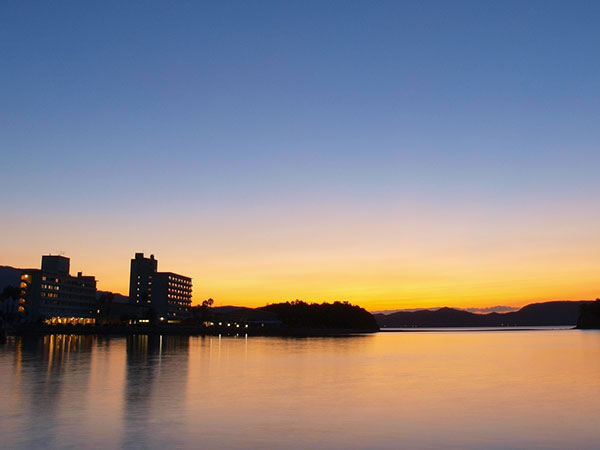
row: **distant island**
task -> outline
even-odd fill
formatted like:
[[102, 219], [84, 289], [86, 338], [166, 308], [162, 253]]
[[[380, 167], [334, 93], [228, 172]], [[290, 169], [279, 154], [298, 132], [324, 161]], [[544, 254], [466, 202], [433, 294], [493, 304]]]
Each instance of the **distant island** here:
[[358, 333], [372, 333], [380, 330], [374, 317], [362, 307], [345, 302], [323, 303], [309, 303], [299, 300], [291, 302], [276, 303], [256, 308], [241, 307], [235, 306], [209, 307], [205, 301], [202, 305], [191, 308], [195, 323], [203, 323], [209, 333], [230, 334], [239, 332], [238, 328], [251, 334], [297, 336], [311, 336], [340, 335]]
[[576, 326], [583, 307], [590, 305], [591, 301], [554, 301], [552, 302], [530, 304], [515, 312], [478, 314], [446, 307], [435, 310], [401, 311], [390, 314], [373, 314], [380, 328], [418, 328], [441, 327], [491, 327], [556, 326]]
[[293, 302], [280, 303], [268, 305], [258, 309], [270, 313], [278, 317], [286, 328], [294, 330], [345, 330], [361, 332], [374, 332], [379, 331], [379, 327], [374, 317], [362, 307], [345, 302], [324, 303], [320, 304], [313, 303], [309, 304], [299, 300]]

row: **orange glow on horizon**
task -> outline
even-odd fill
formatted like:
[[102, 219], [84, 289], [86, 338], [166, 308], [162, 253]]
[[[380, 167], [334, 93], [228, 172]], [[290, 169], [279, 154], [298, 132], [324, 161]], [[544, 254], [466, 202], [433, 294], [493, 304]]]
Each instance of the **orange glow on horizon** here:
[[[328, 261], [319, 265], [311, 264], [307, 261], [279, 261], [280, 265], [265, 261], [261, 265], [248, 262], [215, 260], [210, 264], [167, 264], [169, 259], [159, 256], [159, 270], [171, 271], [193, 277], [193, 303], [197, 304], [209, 297], [215, 299], [215, 306], [233, 305], [257, 307], [270, 303], [299, 299], [311, 302], [349, 301], [371, 310], [411, 308], [452, 307], [488, 307], [500, 305], [519, 307], [529, 303], [541, 301], [592, 299], [598, 296], [597, 283], [600, 265], [593, 260], [584, 265], [574, 261], [554, 265], [547, 259], [509, 264], [508, 260], [475, 264], [468, 262], [423, 262], [409, 264], [400, 260], [366, 261], [361, 264], [351, 261]], [[98, 280], [98, 289], [116, 292], [127, 296], [129, 279], [129, 260], [126, 256], [117, 266], [97, 260], [93, 264], [85, 264], [85, 273], [95, 275]], [[81, 267], [82, 257], [72, 257], [72, 273]]]
[[[592, 299], [600, 296], [600, 262], [596, 256], [600, 243], [592, 213], [575, 221], [568, 211], [542, 207], [536, 210], [508, 212], [504, 215], [491, 211], [462, 210], [428, 211], [414, 207], [412, 215], [391, 212], [363, 211], [358, 215], [346, 207], [331, 210], [299, 208], [294, 214], [224, 213], [209, 220], [194, 216], [181, 223], [157, 215], [153, 228], [145, 229], [134, 218], [115, 224], [110, 219], [90, 218], [75, 230], [63, 230], [58, 226], [49, 234], [36, 233], [35, 225], [22, 226], [20, 232], [29, 236], [25, 249], [20, 238], [6, 243], [2, 263], [18, 267], [39, 267], [41, 254], [56, 253], [63, 248], [71, 260], [71, 271], [97, 276], [98, 289], [128, 294], [130, 260], [136, 252], [154, 253], [159, 262], [158, 271], [169, 271], [193, 277], [193, 304], [212, 297], [216, 306], [231, 305], [258, 306], [297, 299], [313, 302], [345, 300], [372, 310], [449, 306], [460, 307], [520, 306], [537, 301]], [[97, 233], [94, 242], [88, 237], [91, 232]], [[48, 249], [48, 242], [56, 246]]]

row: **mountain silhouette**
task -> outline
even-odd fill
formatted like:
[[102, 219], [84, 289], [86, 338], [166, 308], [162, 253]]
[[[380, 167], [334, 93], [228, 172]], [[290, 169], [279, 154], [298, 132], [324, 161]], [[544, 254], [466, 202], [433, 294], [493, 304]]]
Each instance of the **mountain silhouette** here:
[[478, 314], [446, 307], [435, 310], [425, 310], [409, 312], [397, 312], [389, 315], [379, 314], [373, 314], [381, 328], [436, 327], [491, 327], [514, 326], [547, 326], [576, 325], [580, 314], [580, 305], [592, 303], [588, 301], [552, 301], [554, 302], [536, 303], [527, 305], [517, 311], [504, 313], [498, 313]]

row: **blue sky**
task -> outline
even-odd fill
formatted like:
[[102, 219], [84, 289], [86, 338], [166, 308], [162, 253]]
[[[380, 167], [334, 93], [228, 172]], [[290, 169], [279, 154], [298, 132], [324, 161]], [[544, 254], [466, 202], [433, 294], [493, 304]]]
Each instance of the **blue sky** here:
[[[65, 247], [69, 241], [53, 230], [98, 224], [97, 234], [109, 223], [120, 220], [150, 233], [144, 238], [150, 248], [156, 233], [180, 233], [177, 223], [164, 219], [173, 213], [186, 223], [200, 223], [216, 216], [241, 221], [249, 214], [265, 217], [265, 228], [275, 216], [279, 227], [291, 226], [282, 218], [318, 214], [334, 208], [351, 223], [357, 209], [376, 214], [397, 209], [395, 221], [424, 207], [433, 210], [486, 211], [492, 216], [525, 219], [531, 210], [578, 216], [589, 221], [598, 218], [600, 60], [598, 56], [600, 6], [598, 2], [130, 2], [6, 2], [0, 4], [1, 83], [0, 136], [4, 173], [0, 183], [4, 210], [21, 209], [26, 198], [27, 218], [12, 217], [2, 226], [4, 236], [48, 232]], [[12, 238], [1, 243], [10, 256], [20, 254]], [[30, 256], [47, 251], [31, 247]]]
[[[597, 23], [600, 6], [594, 2], [504, 2], [497, 4], [478, 2], [322, 2], [158, 3], [154, 2], [42, 3], [12, 2], [3, 4], [3, 133], [5, 150], [19, 153], [12, 168], [27, 163], [36, 175], [70, 169], [83, 172], [79, 180], [75, 174], [62, 173], [65, 183], [85, 184], [90, 174], [123, 183], [177, 173], [174, 190], [220, 185], [226, 194], [236, 193], [239, 187], [269, 191], [273, 182], [287, 190], [289, 183], [310, 190], [310, 185], [354, 183], [354, 179], [402, 178], [417, 185], [433, 183], [468, 188], [468, 179], [507, 177], [506, 193], [522, 183], [524, 190], [550, 176], [580, 179], [597, 160], [598, 93], [600, 60], [595, 56], [599, 35]], [[266, 179], [256, 180], [256, 172], [263, 172]], [[432, 177], [420, 180], [423, 171]]]

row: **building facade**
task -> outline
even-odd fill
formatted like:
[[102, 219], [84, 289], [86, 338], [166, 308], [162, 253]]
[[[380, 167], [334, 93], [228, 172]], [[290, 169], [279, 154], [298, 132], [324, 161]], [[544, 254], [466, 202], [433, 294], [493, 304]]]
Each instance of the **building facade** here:
[[192, 291], [192, 278], [170, 272], [158, 272], [158, 262], [152, 254], [149, 258], [144, 257], [144, 253], [136, 253], [131, 262], [129, 297], [131, 303], [150, 307], [156, 314], [158, 321], [177, 322], [189, 318], [190, 314]]
[[149, 258], [145, 258], [143, 253], [136, 253], [134, 259], [131, 260], [129, 294], [129, 302], [141, 305], [152, 304], [152, 291], [154, 278], [157, 272], [158, 262], [152, 254]]
[[94, 276], [85, 276], [80, 272], [75, 276], [69, 275], [70, 265], [70, 259], [64, 256], [50, 255], [43, 255], [41, 269], [26, 270], [21, 273], [20, 294], [18, 310], [26, 321], [37, 321], [41, 319], [48, 323], [77, 324], [95, 324], [98, 314], [98, 303], [96, 297], [96, 281]]

